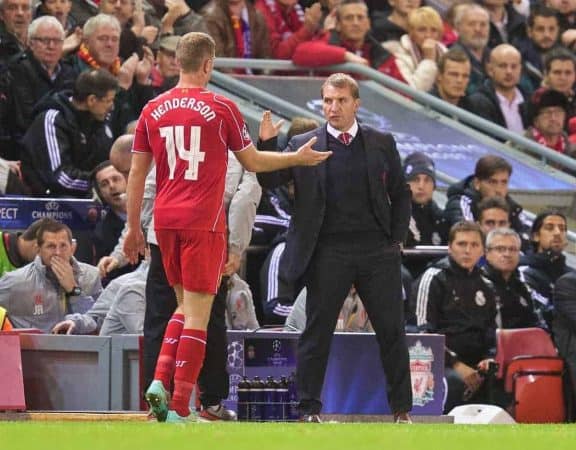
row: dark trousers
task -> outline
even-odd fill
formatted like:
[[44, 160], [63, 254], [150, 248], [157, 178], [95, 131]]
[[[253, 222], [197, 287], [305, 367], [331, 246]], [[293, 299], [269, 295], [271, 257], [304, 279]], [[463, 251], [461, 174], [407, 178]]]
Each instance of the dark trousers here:
[[388, 401], [393, 412], [406, 412], [412, 409], [412, 395], [408, 353], [405, 336], [400, 267], [400, 248], [388, 246], [385, 242], [354, 243], [349, 241], [342, 242], [319, 243], [304, 277], [304, 282], [307, 288], [306, 313], [306, 327], [299, 339], [297, 357], [297, 380], [301, 414], [318, 414], [322, 406], [320, 398], [333, 334], [341, 308], [353, 283], [363, 303], [374, 329], [379, 346], [380, 357], [386, 377]]
[[[144, 388], [146, 389], [153, 379], [156, 365], [166, 327], [177, 306], [177, 300], [173, 289], [168, 283], [162, 263], [160, 248], [156, 245], [150, 244], [151, 258], [146, 287], [146, 307], [144, 325], [144, 344], [143, 353], [144, 375]], [[229, 394], [229, 376], [227, 370], [227, 340], [225, 315], [228, 278], [223, 278], [212, 307], [207, 332], [207, 339], [205, 359], [199, 377], [199, 382], [201, 393], [201, 401], [204, 406], [216, 405], [222, 400], [227, 398]]]

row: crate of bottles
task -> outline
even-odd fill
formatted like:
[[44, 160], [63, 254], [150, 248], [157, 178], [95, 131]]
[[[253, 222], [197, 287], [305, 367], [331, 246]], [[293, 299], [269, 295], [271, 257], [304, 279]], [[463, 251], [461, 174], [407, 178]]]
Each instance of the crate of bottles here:
[[269, 376], [264, 380], [257, 375], [250, 379], [246, 376], [240, 381], [237, 387], [238, 401], [237, 412], [239, 421], [273, 422], [278, 421], [297, 421], [299, 417], [297, 407], [297, 399], [294, 376], [293, 374], [289, 376], [281, 376], [279, 379]]

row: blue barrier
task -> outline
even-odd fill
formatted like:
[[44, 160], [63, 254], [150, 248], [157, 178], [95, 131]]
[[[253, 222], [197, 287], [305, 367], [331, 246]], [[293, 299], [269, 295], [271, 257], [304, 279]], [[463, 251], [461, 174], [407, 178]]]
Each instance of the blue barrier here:
[[32, 198], [20, 197], [0, 197], [0, 230], [25, 230], [33, 221], [43, 218], [52, 218], [66, 224], [73, 230], [91, 230], [103, 216], [104, 212], [102, 206], [89, 199]]

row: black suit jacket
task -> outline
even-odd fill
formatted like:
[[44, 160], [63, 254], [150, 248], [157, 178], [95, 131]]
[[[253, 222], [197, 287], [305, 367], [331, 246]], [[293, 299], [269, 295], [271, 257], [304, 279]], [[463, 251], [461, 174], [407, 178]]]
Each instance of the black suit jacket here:
[[[293, 180], [295, 184], [295, 200], [293, 213], [287, 236], [287, 240], [281, 268], [282, 274], [287, 280], [293, 282], [299, 280], [305, 272], [313, 255], [325, 215], [326, 201], [326, 162], [313, 167], [296, 167], [268, 173], [258, 173], [258, 179], [263, 187], [273, 188]], [[397, 151], [395, 142], [391, 134], [383, 133], [360, 124], [359, 136], [363, 141], [366, 157], [371, 199], [376, 219], [391, 242], [400, 243], [405, 240], [411, 213], [411, 193], [402, 173], [400, 157]], [[315, 135], [318, 139], [313, 148], [318, 151], [329, 150], [327, 144], [328, 138], [327, 127], [325, 125], [310, 132], [292, 138], [284, 152], [293, 152]], [[275, 139], [259, 144], [260, 149], [270, 149], [276, 145]]]

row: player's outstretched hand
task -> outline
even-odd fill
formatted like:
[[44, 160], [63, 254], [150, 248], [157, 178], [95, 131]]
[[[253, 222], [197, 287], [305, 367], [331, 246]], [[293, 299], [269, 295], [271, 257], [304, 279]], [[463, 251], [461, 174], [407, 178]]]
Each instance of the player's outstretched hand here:
[[305, 166], [314, 166], [319, 164], [324, 161], [332, 155], [332, 151], [317, 151], [312, 149], [312, 145], [314, 145], [317, 140], [317, 137], [312, 137], [310, 140], [299, 148], [296, 153], [298, 162], [298, 165]]
[[285, 121], [282, 119], [275, 124], [274, 124], [272, 119], [272, 115], [270, 111], [264, 111], [260, 124], [259, 131], [259, 138], [263, 141], [276, 137], [279, 133], [279, 131]]
[[128, 261], [132, 264], [136, 264], [139, 259], [139, 255], [145, 255], [145, 242], [143, 233], [140, 228], [136, 229], [128, 228], [128, 230], [125, 237], [123, 251]]

